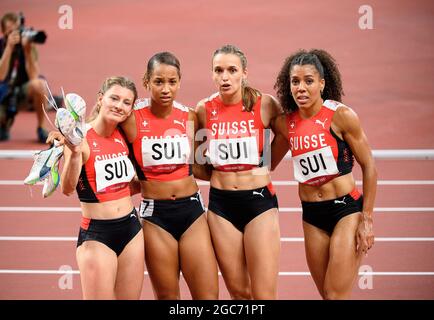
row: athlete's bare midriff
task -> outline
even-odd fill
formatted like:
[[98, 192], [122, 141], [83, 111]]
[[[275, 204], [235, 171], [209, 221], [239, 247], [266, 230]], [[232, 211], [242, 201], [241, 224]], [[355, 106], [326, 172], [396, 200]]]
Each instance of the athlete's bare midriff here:
[[256, 168], [251, 170], [232, 172], [227, 172], [223, 171], [213, 170], [212, 175], [210, 181], [210, 185], [216, 189], [225, 190], [250, 190], [262, 187], [268, 185], [271, 181], [268, 169], [269, 168], [264, 167], [260, 168]]
[[198, 187], [195, 180], [192, 175], [184, 178], [171, 181], [148, 180], [144, 181], [140, 181], [141, 187], [142, 192], [141, 193], [143, 198], [148, 199], [175, 199], [184, 198], [190, 196], [198, 191]]
[[355, 181], [352, 173], [348, 173], [348, 174], [334, 178], [334, 179], [320, 186], [311, 186], [304, 184], [299, 183], [299, 194], [301, 201], [312, 202], [316, 202], [334, 199], [345, 195], [349, 193], [354, 189], [355, 185]]
[[131, 197], [129, 196], [123, 198], [99, 203], [90, 203], [80, 202], [82, 210], [83, 217], [94, 219], [114, 219], [122, 217], [126, 215], [132, 211], [134, 206], [133, 205]]

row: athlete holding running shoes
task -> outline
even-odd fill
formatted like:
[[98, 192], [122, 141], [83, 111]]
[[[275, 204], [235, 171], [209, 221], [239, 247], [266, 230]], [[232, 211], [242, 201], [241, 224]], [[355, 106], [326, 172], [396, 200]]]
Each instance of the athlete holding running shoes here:
[[64, 146], [65, 161], [62, 172], [61, 183], [63, 194], [70, 195], [76, 190], [79, 197], [83, 215], [77, 244], [76, 256], [80, 274], [84, 299], [139, 299], [144, 275], [144, 249], [142, 229], [132, 202], [130, 186], [135, 174], [133, 165], [129, 158], [129, 151], [126, 141], [117, 126], [131, 114], [137, 93], [134, 83], [123, 77], [112, 77], [105, 80], [98, 94], [97, 104], [88, 122], [84, 125], [84, 114], [81, 102], [77, 97], [71, 99], [71, 105], [56, 115], [56, 125], [62, 133], [54, 132], [49, 133], [48, 143], [58, 139]]

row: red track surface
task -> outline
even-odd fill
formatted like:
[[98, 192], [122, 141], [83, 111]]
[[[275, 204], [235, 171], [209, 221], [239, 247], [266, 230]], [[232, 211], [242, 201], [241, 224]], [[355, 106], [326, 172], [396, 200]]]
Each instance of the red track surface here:
[[[103, 79], [114, 74], [128, 75], [139, 84], [148, 58], [157, 51], [171, 50], [182, 60], [183, 82], [179, 101], [191, 106], [214, 90], [210, 73], [211, 53], [224, 43], [234, 43], [244, 50], [249, 60], [249, 83], [274, 95], [273, 84], [284, 58], [295, 49], [317, 47], [329, 50], [340, 64], [346, 94], [344, 102], [353, 107], [360, 117], [373, 149], [434, 148], [433, 119], [434, 44], [431, 35], [434, 25], [434, 5], [429, 1], [370, 1], [374, 15], [374, 30], [362, 30], [358, 28], [360, 1], [312, 1], [308, 4], [281, 0], [221, 1], [210, 3], [190, 0], [158, 2], [152, 1], [122, 3], [112, 0], [91, 4], [87, 1], [70, 1], [73, 12], [73, 30], [58, 29], [59, 8], [64, 2], [47, 0], [34, 3], [27, 1], [1, 1], [0, 12], [23, 10], [27, 18], [27, 25], [48, 31], [48, 42], [40, 48], [41, 69], [55, 91], [59, 94], [61, 85], [68, 92], [74, 91], [83, 96], [90, 107]], [[67, 198], [58, 192], [48, 199], [42, 199], [40, 185], [31, 189], [21, 185], [8, 184], [5, 180], [23, 180], [31, 166], [31, 160], [0, 160], [0, 208], [0, 237], [19, 236], [76, 237], [80, 219], [80, 212], [30, 212], [9, 210], [4, 207], [79, 207], [76, 197]], [[431, 272], [431, 275], [377, 275], [373, 277], [373, 288], [362, 290], [356, 283], [353, 294], [353, 299], [434, 299], [434, 241], [378, 241], [362, 263], [371, 267], [373, 272]], [[434, 237], [434, 185], [379, 185], [376, 208], [397, 208], [389, 212], [378, 211], [375, 218], [375, 233], [378, 238]], [[77, 271], [75, 259], [75, 241], [10, 241], [0, 240], [0, 270], [57, 270], [64, 264]], [[58, 285], [60, 274], [32, 274], [0, 273], [0, 299], [81, 299], [79, 275], [73, 275], [73, 289], [61, 290]], [[377, 161], [379, 180], [434, 180], [434, 167], [432, 161], [384, 161]], [[40, 149], [41, 145], [35, 144], [35, 124], [34, 113], [20, 113], [13, 128], [11, 141], [0, 144], [0, 149]], [[279, 281], [279, 299], [320, 299], [309, 275], [281, 275]], [[303, 242], [282, 242], [281, 272], [307, 272]], [[300, 212], [281, 212], [281, 238], [302, 237]], [[281, 208], [299, 208], [295, 186], [276, 186]], [[273, 176], [274, 181], [292, 180], [292, 171], [288, 162], [283, 162]], [[149, 278], [145, 276], [142, 299], [153, 299]], [[428, 212], [415, 211], [399, 212], [400, 207], [431, 208]], [[182, 298], [190, 299], [186, 285], [182, 281]], [[222, 279], [220, 298], [229, 298]], [[209, 187], [200, 186], [206, 200]], [[360, 169], [354, 173], [360, 181]]]

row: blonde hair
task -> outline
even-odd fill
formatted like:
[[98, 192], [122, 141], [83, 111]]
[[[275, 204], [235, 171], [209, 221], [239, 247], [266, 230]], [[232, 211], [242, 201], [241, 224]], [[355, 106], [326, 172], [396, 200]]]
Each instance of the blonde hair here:
[[[136, 87], [133, 81], [125, 77], [119, 76], [113, 76], [108, 78], [103, 82], [103, 83], [100, 90], [99, 90], [98, 94], [104, 95], [109, 89], [115, 85], [119, 85], [120, 86], [128, 89], [132, 91], [134, 95], [133, 105], [138, 96]], [[97, 102], [93, 108], [91, 113], [87, 119], [87, 123], [93, 120], [98, 116], [100, 110], [100, 106]]]
[[[257, 100], [261, 95], [260, 91], [247, 85], [247, 82], [243, 80], [241, 88], [242, 92], [242, 96], [243, 106], [245, 107], [244, 111], [251, 112], [253, 109], [253, 107]], [[233, 45], [225, 45], [215, 51], [213, 55], [213, 59], [217, 54], [233, 54], [239, 57], [243, 71], [247, 68], [247, 59], [244, 53], [240, 49]]]

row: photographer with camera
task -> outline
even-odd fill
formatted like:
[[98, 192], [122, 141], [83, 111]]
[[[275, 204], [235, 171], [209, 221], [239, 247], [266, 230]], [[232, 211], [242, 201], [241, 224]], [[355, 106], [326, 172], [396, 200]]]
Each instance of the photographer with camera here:
[[9, 130], [13, 123], [15, 116], [21, 106], [31, 102], [36, 112], [37, 120], [37, 137], [39, 142], [44, 143], [48, 134], [45, 128], [45, 119], [43, 110], [45, 103], [44, 95], [46, 94], [44, 80], [40, 78], [39, 67], [37, 60], [37, 51], [34, 43], [44, 43], [46, 37], [44, 32], [38, 32], [24, 27], [24, 17], [15, 13], [5, 13], [1, 19], [1, 29], [4, 37], [0, 39], [0, 141], [4, 141], [9, 139]]

